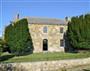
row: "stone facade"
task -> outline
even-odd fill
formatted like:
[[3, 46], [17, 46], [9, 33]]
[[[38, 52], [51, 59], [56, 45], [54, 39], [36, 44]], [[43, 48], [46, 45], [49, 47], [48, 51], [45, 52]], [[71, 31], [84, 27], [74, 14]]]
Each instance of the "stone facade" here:
[[[40, 21], [43, 19], [35, 20], [38, 18], [34, 18], [36, 19], [32, 21], [32, 19], [30, 20], [29, 18], [28, 21], [29, 25], [28, 23], [30, 33], [31, 35], [34, 48], [34, 52], [43, 52], [43, 40], [46, 39], [48, 40], [47, 45], [47, 51], [51, 52], [55, 52], [64, 51], [64, 49], [65, 45], [61, 47], [60, 45], [60, 41], [61, 39], [64, 40], [64, 35], [67, 29], [67, 27], [66, 22], [63, 21], [62, 23], [61, 20], [57, 20], [51, 21], [54, 19], [48, 19], [50, 20], [45, 19], [45, 21]], [[44, 31], [44, 27], [46, 27], [46, 34]], [[61, 34], [60, 29], [60, 28], [64, 28], [61, 30], [63, 31]], [[63, 44], [65, 44], [64, 42]]]

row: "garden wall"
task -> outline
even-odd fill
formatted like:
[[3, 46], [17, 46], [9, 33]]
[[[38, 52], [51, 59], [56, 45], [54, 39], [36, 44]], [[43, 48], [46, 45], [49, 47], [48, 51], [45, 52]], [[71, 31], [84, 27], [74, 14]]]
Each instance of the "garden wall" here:
[[[0, 70], [5, 71], [5, 69], [9, 69], [8, 70], [13, 71], [61, 71], [59, 70], [63, 71], [63, 69], [71, 68], [74, 67], [82, 65], [86, 65], [90, 64], [90, 58], [85, 58], [83, 59], [76, 59], [66, 60], [62, 60], [50, 61], [46, 61], [34, 62], [30, 62], [16, 63], [12, 63], [2, 64], [1, 62], [0, 66]], [[10, 70], [10, 69], [11, 69], [12, 70]], [[7, 70], [6, 70], [6, 71], [7, 71]]]

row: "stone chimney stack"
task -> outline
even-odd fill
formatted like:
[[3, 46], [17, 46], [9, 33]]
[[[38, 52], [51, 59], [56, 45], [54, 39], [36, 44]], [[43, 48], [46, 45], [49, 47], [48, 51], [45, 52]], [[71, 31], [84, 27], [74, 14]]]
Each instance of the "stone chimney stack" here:
[[65, 17], [66, 24], [68, 24], [69, 20], [68, 21], [68, 17]]
[[17, 14], [16, 17], [17, 21], [19, 18], [19, 14]]
[[68, 17], [65, 17], [65, 21], [68, 22]]
[[14, 22], [18, 21], [19, 19], [19, 14], [17, 14], [14, 18], [14, 20], [12, 21], [9, 22], [14, 26]]

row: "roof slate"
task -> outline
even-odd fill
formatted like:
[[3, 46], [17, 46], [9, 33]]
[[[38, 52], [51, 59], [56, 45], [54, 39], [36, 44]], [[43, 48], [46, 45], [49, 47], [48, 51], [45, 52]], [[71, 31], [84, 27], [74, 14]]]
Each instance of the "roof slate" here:
[[64, 25], [68, 23], [64, 20], [58, 19], [45, 18], [41, 18], [32, 17], [28, 18], [28, 20], [29, 24], [55, 24]]

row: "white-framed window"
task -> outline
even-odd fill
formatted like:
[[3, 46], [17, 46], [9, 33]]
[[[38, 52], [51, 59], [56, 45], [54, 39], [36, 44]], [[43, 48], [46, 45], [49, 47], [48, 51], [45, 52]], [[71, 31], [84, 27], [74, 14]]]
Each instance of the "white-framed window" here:
[[47, 33], [48, 28], [46, 27], [48, 26], [44, 26], [43, 28], [43, 32], [46, 33]]

